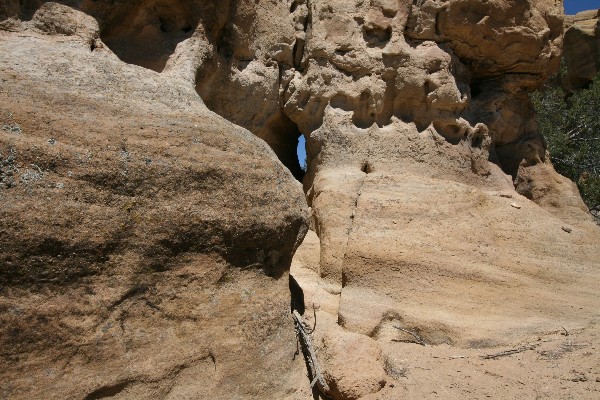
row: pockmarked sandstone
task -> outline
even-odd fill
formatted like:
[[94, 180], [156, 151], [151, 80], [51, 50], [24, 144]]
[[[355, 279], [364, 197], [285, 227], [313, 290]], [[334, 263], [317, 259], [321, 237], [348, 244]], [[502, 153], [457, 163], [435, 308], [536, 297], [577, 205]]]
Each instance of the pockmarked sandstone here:
[[[406, 383], [405, 355], [416, 356], [415, 346], [431, 348], [430, 358], [457, 349], [468, 353], [520, 345], [531, 338], [596, 329], [599, 320], [600, 234], [572, 182], [553, 171], [544, 139], [538, 134], [528, 94], [558, 70], [564, 33], [562, 3], [539, 0], [399, 0], [186, 1], [174, 0], [20, 2], [11, 0], [0, 5], [0, 52], [1, 110], [0, 207], [2, 356], [8, 366], [0, 393], [10, 398], [32, 398], [49, 392], [57, 398], [265, 398], [302, 399], [326, 395], [335, 399], [428, 397]], [[314, 342], [329, 392], [319, 394], [300, 357], [291, 360], [296, 348], [286, 279], [291, 262], [294, 279], [292, 304], [315, 324]], [[299, 135], [306, 138], [307, 170], [304, 174], [295, 155]], [[308, 217], [313, 229], [292, 259], [306, 231]], [[435, 382], [416, 383], [426, 391]]]

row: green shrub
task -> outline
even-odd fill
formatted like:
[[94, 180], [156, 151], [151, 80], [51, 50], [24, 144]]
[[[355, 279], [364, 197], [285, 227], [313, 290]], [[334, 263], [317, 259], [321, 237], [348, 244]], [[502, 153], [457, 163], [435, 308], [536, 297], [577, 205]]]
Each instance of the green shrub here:
[[538, 128], [547, 141], [553, 165], [558, 172], [576, 182], [584, 201], [592, 211], [600, 211], [600, 73], [588, 88], [577, 92], [567, 97], [561, 88], [551, 84], [532, 94], [532, 98], [537, 115]]

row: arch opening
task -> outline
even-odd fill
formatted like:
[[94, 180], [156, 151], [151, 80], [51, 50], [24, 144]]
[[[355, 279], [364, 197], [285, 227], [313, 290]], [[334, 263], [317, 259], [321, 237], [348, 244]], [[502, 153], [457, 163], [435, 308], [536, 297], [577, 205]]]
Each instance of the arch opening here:
[[[280, 161], [292, 174], [298, 181], [302, 182], [305, 172], [302, 168], [304, 160], [299, 160], [298, 153], [299, 142], [302, 135], [296, 123], [291, 120], [281, 108], [278, 91], [268, 89], [276, 87], [279, 71], [277, 66], [266, 66], [252, 60], [246, 62], [244, 68], [239, 69], [240, 57], [235, 54], [229, 57], [217, 53], [213, 60], [202, 66], [196, 75], [196, 91], [209, 109], [235, 124], [247, 129], [255, 135], [265, 141], [275, 153]], [[259, 85], [247, 85], [248, 80], [259, 75], [272, 84]], [[243, 49], [236, 49], [241, 53], [248, 53]], [[268, 90], [259, 90], [264, 88]]]

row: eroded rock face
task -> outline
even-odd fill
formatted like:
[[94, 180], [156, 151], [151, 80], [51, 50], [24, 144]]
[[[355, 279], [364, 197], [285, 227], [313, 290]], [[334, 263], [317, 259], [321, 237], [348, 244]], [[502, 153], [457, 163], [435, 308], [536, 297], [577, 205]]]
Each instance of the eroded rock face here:
[[[399, 3], [390, 4], [313, 1], [307, 3], [307, 20], [294, 47], [304, 49], [288, 66], [279, 64], [285, 91], [279, 105], [307, 138], [309, 168], [303, 181], [320, 240], [321, 253], [317, 273], [321, 282], [340, 286], [337, 307], [326, 301], [339, 327], [385, 341], [396, 324], [418, 333], [429, 343], [447, 343], [463, 347], [494, 346], [518, 341], [528, 335], [553, 329], [559, 315], [578, 327], [597, 320], [597, 301], [591, 294], [598, 281], [598, 234], [573, 184], [556, 173], [549, 162], [544, 142], [537, 132], [528, 93], [558, 68], [562, 29], [560, 5], [543, 2], [488, 2], [475, 5], [463, 1]], [[564, 224], [577, 226], [581, 236], [568, 236]], [[569, 304], [580, 304], [582, 312], [571, 313]], [[352, 364], [347, 374], [362, 368]], [[565, 298], [557, 301], [557, 289]]]
[[600, 70], [600, 25], [598, 21], [599, 10], [583, 11], [574, 16], [568, 16], [565, 20], [564, 55], [564, 59], [567, 70], [567, 74], [563, 79], [563, 87], [568, 91], [575, 91], [587, 87]]
[[[242, 1], [229, 15], [229, 20], [216, 28], [204, 28], [208, 32], [219, 32], [208, 41], [214, 44], [213, 58], [198, 71], [197, 89], [210, 108], [265, 139], [289, 168], [299, 176], [291, 144], [300, 133], [308, 136], [322, 125], [327, 105], [342, 111], [351, 111], [353, 125], [365, 129], [375, 123], [380, 127], [390, 125], [393, 116], [405, 123], [413, 123], [420, 132], [431, 126], [437, 133], [453, 144], [460, 142], [480, 122], [488, 128], [490, 158], [515, 180], [527, 173], [520, 168], [546, 161], [545, 145], [537, 133], [527, 92], [541, 83], [558, 67], [562, 28], [560, 5], [550, 5], [545, 2], [489, 2], [473, 4], [462, 1], [440, 2], [433, 1], [350, 4], [346, 2], [294, 1], [289, 8], [283, 3], [269, 4], [266, 9]], [[316, 160], [319, 147], [309, 146], [309, 161]], [[305, 189], [311, 186], [314, 170], [310, 167]]]
[[[563, 325], [570, 329], [597, 323], [600, 237], [573, 183], [555, 173], [535, 124], [527, 94], [557, 70], [562, 40], [561, 2], [501, 0], [442, 0], [349, 2], [333, 0], [182, 2], [173, 0], [125, 2], [12, 2], [0, 10], [2, 28], [22, 35], [3, 34], [2, 44], [14, 61], [3, 61], [3, 73], [12, 90], [3, 92], [2, 104], [19, 104], [12, 118], [39, 136], [15, 135], [6, 151], [3, 184], [12, 179], [10, 196], [20, 196], [4, 219], [33, 208], [32, 222], [9, 229], [19, 239], [4, 256], [32, 263], [20, 281], [9, 274], [13, 288], [5, 306], [12, 325], [24, 312], [14, 304], [29, 300], [27, 312], [44, 322], [39, 304], [49, 298], [57, 304], [69, 304], [73, 296], [92, 299], [85, 310], [67, 308], [66, 315], [85, 315], [87, 326], [74, 316], [48, 331], [73, 328], [62, 335], [83, 344], [68, 362], [54, 368], [68, 378], [56, 387], [67, 396], [98, 398], [116, 393], [133, 398], [190, 395], [219, 398], [234, 392], [238, 397], [293, 398], [309, 395], [299, 364], [280, 363], [292, 336], [284, 327], [284, 289], [269, 276], [282, 276], [303, 230], [303, 196], [271, 152], [239, 126], [265, 140], [280, 160], [298, 179], [302, 174], [295, 158], [296, 139], [302, 134], [307, 138], [308, 168], [303, 184], [318, 239], [310, 244], [320, 250], [298, 280], [321, 321], [315, 335], [332, 398], [398, 398], [397, 348], [388, 344], [407, 329], [425, 342], [473, 349], [515, 343]], [[72, 215], [80, 202], [107, 217], [81, 220], [83, 235], [73, 235], [72, 218], [53, 223], [59, 215]], [[77, 288], [55, 298], [18, 285], [34, 280]], [[16, 366], [15, 353], [30, 357], [15, 377], [44, 364], [32, 338], [30, 347], [7, 355]], [[68, 279], [57, 279], [72, 270], [69, 258], [46, 249], [84, 248], [73, 256], [85, 267]], [[28, 232], [37, 224], [54, 231], [62, 246], [45, 245], [38, 231]], [[67, 115], [68, 125], [43, 116], [44, 104], [55, 104], [52, 115]], [[107, 337], [109, 357], [100, 356], [92, 342]], [[22, 397], [29, 385], [25, 377], [9, 388]], [[49, 59], [47, 63], [28, 61], [36, 50]], [[14, 122], [7, 120], [3, 136], [16, 134]], [[128, 271], [117, 283], [113, 283], [116, 269]], [[235, 124], [228, 124], [206, 110], [206, 106]], [[257, 367], [268, 375], [256, 385]], [[39, 207], [60, 199], [60, 208]], [[88, 136], [89, 115], [97, 116]], [[86, 161], [86, 148], [99, 149]], [[17, 68], [14, 60], [22, 60], [28, 68]], [[46, 96], [58, 87], [60, 96]], [[361, 351], [343, 354], [351, 346]], [[61, 348], [54, 359], [64, 359]]]
[[[397, 325], [414, 332], [430, 344], [448, 344], [469, 348], [518, 342], [532, 333], [550, 332], [560, 318], [578, 327], [597, 322], [597, 300], [591, 294], [598, 282], [599, 236], [573, 183], [557, 174], [550, 165], [543, 140], [538, 134], [527, 93], [557, 69], [561, 37], [560, 9], [545, 2], [490, 2], [473, 4], [460, 1], [426, 2], [405, 5], [395, 13], [370, 5], [360, 10], [328, 2], [333, 9], [314, 7], [313, 19], [314, 45], [308, 39], [305, 71], [296, 74], [287, 89], [291, 92], [284, 108], [301, 129], [311, 131], [307, 143], [310, 156], [309, 170], [304, 182], [321, 246], [320, 262], [315, 268], [320, 280], [337, 286], [339, 293], [337, 306], [325, 294], [327, 309], [317, 319], [332, 311], [339, 326], [386, 343], [399, 336]], [[576, 225], [581, 237], [566, 235], [565, 224]], [[372, 15], [377, 15], [378, 36], [373, 31]], [[569, 304], [579, 303], [581, 312], [572, 313]], [[403, 357], [392, 352], [389, 357]]]
[[[544, 140], [538, 135], [528, 94], [558, 68], [562, 38], [562, 5], [543, 1], [487, 1], [347, 2], [315, 1], [292, 3], [285, 28], [295, 32], [295, 41], [264, 44], [265, 36], [249, 44], [246, 39], [252, 35], [245, 18], [232, 19], [230, 53], [219, 53], [215, 75], [230, 91], [220, 92], [205, 75], [199, 74], [199, 93], [221, 114], [258, 133], [263, 111], [276, 116], [283, 112], [307, 138], [308, 170], [303, 182], [320, 241], [320, 260], [312, 277], [300, 285], [330, 288], [311, 298], [325, 307], [317, 319], [335, 321], [327, 333], [343, 342], [343, 335], [335, 326], [384, 342], [398, 336], [397, 325], [417, 333], [429, 343], [481, 348], [516, 342], [529, 335], [552, 330], [560, 318], [577, 327], [597, 320], [597, 300], [590, 294], [598, 281], [598, 234], [573, 183], [557, 174], [550, 165]], [[358, 371], [374, 371], [371, 358], [346, 364], [346, 369], [333, 367], [332, 389], [352, 375], [361, 397], [380, 388], [360, 379]], [[254, 98], [262, 84], [263, 108], [241, 106], [241, 99]], [[331, 389], [333, 398], [352, 397], [351, 391]], [[572, 313], [570, 304], [579, 303], [581, 312]], [[574, 225], [580, 236], [566, 233]], [[243, 49], [256, 49], [249, 59]], [[262, 13], [256, 9], [257, 27]]]

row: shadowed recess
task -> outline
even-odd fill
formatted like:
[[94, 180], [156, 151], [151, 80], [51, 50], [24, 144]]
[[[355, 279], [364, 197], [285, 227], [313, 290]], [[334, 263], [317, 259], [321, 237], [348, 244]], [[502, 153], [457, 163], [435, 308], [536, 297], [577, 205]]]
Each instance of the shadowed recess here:
[[183, 1], [177, 0], [159, 0], [155, 1], [133, 4], [122, 14], [121, 18], [111, 23], [102, 31], [101, 40], [124, 62], [141, 66], [159, 72], [163, 70], [169, 58], [174, 52], [179, 43], [191, 37], [197, 26], [199, 17], [193, 11], [190, 5]]

